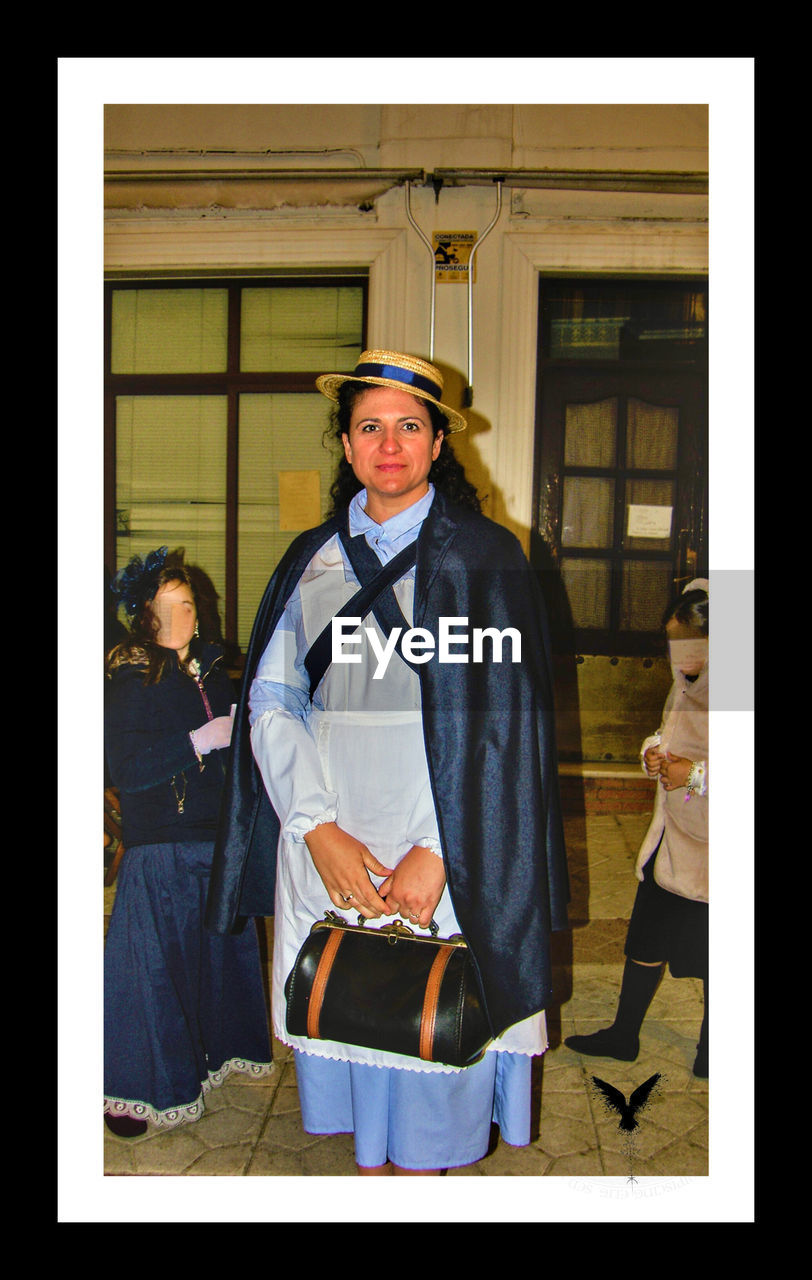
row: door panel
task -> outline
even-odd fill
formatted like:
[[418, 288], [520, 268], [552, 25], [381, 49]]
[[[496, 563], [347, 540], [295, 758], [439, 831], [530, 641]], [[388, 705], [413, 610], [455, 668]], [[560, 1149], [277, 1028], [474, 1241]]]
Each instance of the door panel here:
[[575, 648], [583, 653], [626, 654], [655, 652], [659, 646], [662, 612], [679, 584], [707, 563], [707, 489], [706, 394], [704, 373], [695, 369], [549, 367], [540, 373], [535, 528], [559, 568], [567, 595]]

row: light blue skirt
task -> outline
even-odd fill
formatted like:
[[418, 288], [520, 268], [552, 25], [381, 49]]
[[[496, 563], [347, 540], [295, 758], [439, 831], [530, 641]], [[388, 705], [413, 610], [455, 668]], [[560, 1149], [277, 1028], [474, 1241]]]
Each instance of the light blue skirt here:
[[316, 1134], [354, 1133], [356, 1163], [362, 1167], [379, 1167], [388, 1161], [405, 1169], [453, 1168], [476, 1162], [487, 1153], [492, 1121], [499, 1126], [503, 1141], [520, 1147], [530, 1142], [531, 1056], [504, 1052], [488, 1052], [480, 1062], [458, 1073], [433, 1073], [333, 1060], [295, 1051], [295, 1061], [302, 1120], [306, 1132]]

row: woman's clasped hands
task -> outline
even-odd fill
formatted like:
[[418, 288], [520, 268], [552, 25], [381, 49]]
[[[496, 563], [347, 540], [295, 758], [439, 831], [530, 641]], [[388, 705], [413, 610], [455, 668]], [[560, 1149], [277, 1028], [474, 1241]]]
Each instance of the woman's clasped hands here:
[[[356, 911], [368, 919], [398, 914], [423, 928], [428, 927], [445, 887], [445, 874], [442, 860], [427, 848], [415, 845], [405, 854], [395, 869], [384, 866], [365, 845], [332, 821], [318, 826], [304, 837], [315, 866], [333, 904], [339, 909]], [[386, 877], [376, 891], [369, 874]]]
[[644, 753], [643, 760], [647, 775], [652, 778], [659, 778], [661, 784], [665, 790], [670, 791], [686, 786], [693, 763], [690, 759], [676, 756], [667, 750], [663, 752], [659, 746], [652, 746]]

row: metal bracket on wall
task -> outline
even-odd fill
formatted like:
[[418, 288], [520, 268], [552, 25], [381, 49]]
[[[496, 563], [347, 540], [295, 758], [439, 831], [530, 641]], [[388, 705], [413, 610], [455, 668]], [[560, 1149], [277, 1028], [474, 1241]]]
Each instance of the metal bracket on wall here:
[[430, 241], [414, 219], [411, 209], [410, 197], [411, 193], [411, 182], [407, 180], [405, 186], [406, 213], [410, 223], [428, 249], [431, 262], [429, 345], [428, 357], [431, 362], [434, 358], [435, 314], [436, 286], [435, 256], [433, 247]]
[[[494, 227], [501, 213], [502, 201], [502, 180], [497, 178], [497, 202], [496, 211], [490, 223], [478, 238], [471, 249], [468, 266], [468, 379], [464, 397], [464, 407], [470, 407], [473, 401], [473, 271], [475, 254], [486, 237]], [[434, 360], [436, 293], [436, 266], [434, 249], [429, 239], [414, 219], [411, 208], [411, 183], [407, 180], [405, 184], [406, 210], [408, 220], [427, 248], [430, 255], [431, 266], [429, 346], [429, 359]], [[439, 198], [439, 186], [435, 185], [435, 196]]]
[[469, 258], [468, 269], [468, 380], [464, 395], [463, 407], [471, 407], [473, 400], [473, 290], [474, 260], [476, 252], [486, 237], [494, 227], [500, 215], [502, 204], [502, 182], [500, 178], [497, 182], [497, 202], [496, 211], [489, 225], [479, 237], [472, 248]]

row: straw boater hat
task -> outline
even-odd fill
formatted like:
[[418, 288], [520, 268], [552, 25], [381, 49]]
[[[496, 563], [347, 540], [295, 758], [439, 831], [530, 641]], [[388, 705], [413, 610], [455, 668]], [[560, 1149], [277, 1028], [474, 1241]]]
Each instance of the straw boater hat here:
[[382, 386], [404, 391], [436, 405], [448, 419], [447, 431], [451, 433], [465, 429], [467, 425], [465, 418], [458, 412], [442, 402], [443, 378], [439, 370], [433, 365], [415, 356], [397, 352], [380, 350], [363, 351], [353, 372], [322, 375], [315, 380], [319, 391], [333, 401], [337, 401], [340, 386], [347, 381], [362, 383], [374, 386]]

